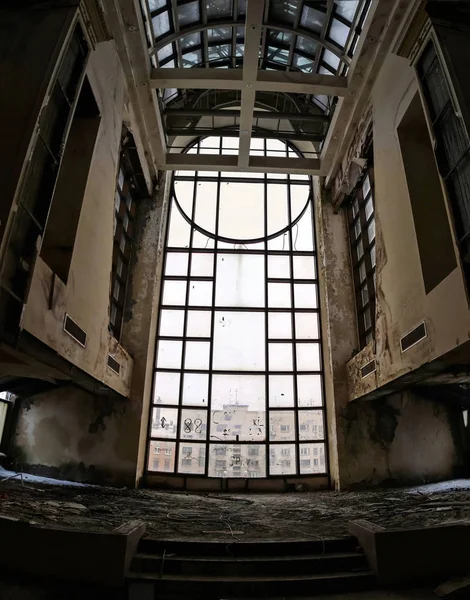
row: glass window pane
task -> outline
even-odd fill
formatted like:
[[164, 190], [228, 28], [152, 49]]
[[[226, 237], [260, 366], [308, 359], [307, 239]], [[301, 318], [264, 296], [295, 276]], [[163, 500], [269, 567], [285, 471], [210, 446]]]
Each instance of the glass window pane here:
[[292, 344], [278, 343], [269, 343], [269, 371], [287, 371], [292, 370], [293, 366], [292, 349]]
[[180, 437], [183, 440], [205, 440], [207, 435], [207, 409], [183, 409], [181, 412]]
[[182, 342], [180, 341], [161, 340], [158, 342], [157, 361], [157, 367], [162, 368], [181, 368]]
[[[260, 183], [245, 183], [230, 182], [221, 184], [220, 193], [219, 235], [240, 240], [244, 240], [260, 238], [264, 236], [264, 184]], [[245, 215], [250, 215], [248, 220]]]
[[189, 305], [194, 306], [212, 306], [212, 282], [200, 281], [191, 280], [189, 283], [190, 287], [189, 294]]
[[210, 440], [216, 440], [264, 441], [266, 432], [265, 395], [265, 376], [239, 374], [229, 375], [214, 374], [212, 380], [212, 412], [211, 417]]
[[[292, 230], [293, 246], [293, 250], [302, 251], [313, 251], [314, 248], [313, 243], [313, 230], [311, 206], [310, 204], [305, 213], [298, 223]], [[296, 198], [296, 194], [291, 193], [292, 203]], [[293, 186], [296, 187], [306, 187], [304, 186]]]
[[295, 313], [295, 319], [296, 339], [319, 339], [319, 332], [318, 313]]
[[269, 471], [270, 475], [291, 475], [296, 473], [296, 449], [294, 444], [276, 444], [269, 446]]
[[325, 445], [321, 443], [317, 443], [315, 444], [300, 444], [299, 448], [300, 456], [300, 474], [309, 474], [326, 473]]
[[209, 458], [209, 477], [232, 478], [240, 477], [245, 478], [251, 478], [266, 477], [266, 449], [265, 445], [259, 444], [248, 445], [216, 444], [211, 444]]
[[291, 308], [291, 285], [288, 283], [268, 283], [268, 306], [275, 308]]
[[148, 465], [149, 471], [160, 472], [173, 473], [175, 465], [176, 446], [176, 442], [160, 441], [151, 441], [149, 446]]
[[153, 28], [155, 37], [157, 38], [168, 33], [170, 31], [170, 27], [169, 16], [168, 11], [164, 11], [152, 19]]
[[163, 298], [162, 299], [163, 305], [184, 305], [186, 302], [186, 281], [164, 280]]
[[191, 276], [211, 277], [213, 273], [214, 258], [212, 254], [194, 253], [191, 259]]
[[298, 407], [322, 406], [323, 402], [321, 375], [297, 375]]
[[190, 233], [190, 226], [184, 219], [176, 206], [172, 203], [168, 240], [168, 247], [178, 247], [187, 248], [189, 247]]
[[350, 28], [338, 20], [333, 18], [330, 28], [328, 36], [331, 40], [337, 44], [342, 48], [344, 48], [349, 34]]
[[293, 256], [293, 265], [294, 279], [316, 279], [315, 261], [314, 256]]
[[211, 311], [198, 311], [190, 310], [187, 314], [187, 331], [186, 333], [188, 337], [210, 337], [211, 333], [211, 318], [212, 316]]
[[320, 371], [320, 345], [315, 343], [296, 343], [297, 361], [297, 369], [300, 371]]
[[157, 372], [155, 375], [154, 385], [153, 402], [155, 404], [178, 404], [179, 399], [180, 373]]
[[289, 256], [268, 256], [268, 278], [290, 278], [290, 260]]
[[270, 339], [292, 339], [292, 320], [291, 313], [287, 313], [270, 312], [268, 315], [268, 333]]
[[216, 306], [255, 307], [259, 307], [264, 306], [264, 257], [260, 255], [233, 254], [221, 254], [217, 256], [217, 269]]
[[265, 370], [265, 317], [263, 313], [253, 312], [241, 312], [217, 311], [215, 315], [214, 328], [214, 347], [213, 368], [221, 370]]
[[159, 332], [161, 336], [168, 336], [183, 337], [184, 319], [185, 312], [182, 310], [168, 310], [162, 309], [160, 313], [160, 330]]
[[151, 437], [168, 438], [177, 438], [177, 433], [178, 411], [176, 408], [168, 408], [157, 406], [152, 409]]
[[367, 233], [369, 242], [370, 245], [375, 238], [375, 220], [373, 219], [367, 229]]
[[183, 396], [182, 401], [183, 405], [202, 406], [208, 406], [208, 374], [188, 373], [184, 373], [183, 378]]
[[270, 441], [296, 441], [295, 420], [295, 415], [294, 411], [284, 411], [270, 411], [269, 416], [269, 421], [270, 425], [269, 436]]
[[177, 7], [177, 11], [179, 23], [180, 26], [183, 27], [199, 21], [200, 17], [199, 12], [199, 4], [196, 0], [185, 4], [182, 4]]
[[323, 410], [300, 410], [298, 414], [299, 424], [299, 440], [324, 440]]
[[186, 342], [185, 355], [185, 369], [199, 369], [204, 370], [209, 369], [209, 362], [210, 342], [203, 342], [189, 341]]
[[206, 444], [190, 443], [186, 442], [180, 444], [178, 467], [178, 473], [203, 475], [205, 471]]
[[317, 286], [314, 284], [294, 284], [294, 302], [295, 308], [317, 308]]
[[269, 375], [269, 404], [270, 408], [293, 407], [294, 405], [293, 377], [288, 375]]
[[188, 272], [188, 253], [181, 253], [167, 253], [165, 267], [165, 274], [172, 276], [187, 276]]

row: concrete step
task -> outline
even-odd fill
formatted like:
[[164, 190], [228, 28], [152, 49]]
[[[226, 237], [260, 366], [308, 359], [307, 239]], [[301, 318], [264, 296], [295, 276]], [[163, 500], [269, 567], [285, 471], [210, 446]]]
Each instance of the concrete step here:
[[[355, 552], [359, 545], [355, 537], [348, 536], [343, 538], [282, 541], [258, 541], [240, 542], [236, 540], [232, 542], [195, 542], [184, 540], [161, 540], [153, 538], [142, 538], [139, 543], [138, 553], [160, 555], [164, 552], [180, 556], [188, 556], [195, 555], [207, 557], [213, 556], [218, 557], [227, 555], [227, 546], [231, 556], [239, 558], [245, 556], [291, 556], [308, 554], [313, 555], [342, 552]], [[197, 553], [193, 549], [197, 547]]]
[[356, 552], [346, 552], [315, 554], [307, 554], [288, 556], [244, 556], [236, 557], [231, 554], [231, 548], [227, 548], [222, 556], [209, 557], [198, 555], [188, 556], [168, 553], [162, 554], [153, 554], [139, 553], [133, 558], [131, 570], [140, 573], [152, 573], [168, 575], [196, 575], [245, 576], [256, 575], [260, 576], [277, 575], [301, 575], [317, 573], [350, 572], [367, 571], [368, 565], [364, 554]]
[[256, 576], [242, 577], [210, 576], [164, 575], [161, 579], [159, 574], [131, 572], [129, 576], [130, 587], [135, 582], [140, 583], [147, 582], [153, 582], [153, 598], [158, 599], [182, 597], [195, 598], [204, 598], [289, 597], [295, 596], [299, 597], [312, 596], [329, 593], [335, 593], [370, 590], [376, 587], [376, 578], [369, 570], [359, 572], [343, 572], [285, 576]]

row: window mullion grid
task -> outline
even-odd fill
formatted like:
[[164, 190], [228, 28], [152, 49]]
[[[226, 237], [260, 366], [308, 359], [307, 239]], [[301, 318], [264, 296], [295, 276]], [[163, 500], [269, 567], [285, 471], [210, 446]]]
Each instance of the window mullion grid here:
[[[215, 313], [216, 295], [217, 269], [218, 241], [214, 239], [213, 260], [213, 280], [211, 304], [211, 325], [210, 333], [211, 339], [209, 353], [208, 393], [207, 420], [205, 468], [205, 474], [209, 477], [209, 463], [211, 446], [210, 443], [211, 423], [212, 407], [212, 390], [214, 350]], [[221, 181], [220, 180], [220, 170], [217, 175], [217, 180], [215, 226], [215, 230], [216, 236], [218, 236], [219, 226], [220, 200]], [[222, 148], [223, 138], [221, 137], [219, 141], [219, 153], [222, 154]]]
[[[170, 234], [171, 216], [174, 210], [177, 210], [172, 200], [170, 200], [166, 226], [161, 276], [161, 284], [159, 294], [159, 306], [157, 324], [157, 341], [155, 345], [153, 367], [153, 379], [151, 389], [150, 412], [148, 424], [147, 443], [145, 458], [145, 469], [152, 472], [154, 470], [149, 468], [150, 456], [150, 449], [152, 438], [153, 411], [156, 405], [154, 404], [155, 392], [155, 385], [157, 370], [157, 363], [158, 349], [160, 337], [159, 335], [162, 311], [161, 310], [162, 303], [165, 284], [165, 273], [166, 269], [168, 240]], [[179, 396], [181, 393], [182, 382], [181, 384], [181, 375], [180, 374], [180, 385]]]
[[[266, 412], [265, 417], [265, 461], [266, 477], [270, 476], [270, 420], [269, 397], [270, 392], [269, 383], [269, 334], [268, 325], [269, 321], [268, 310], [268, 243], [265, 238], [264, 247], [264, 259], [265, 281], [264, 289], [265, 299], [265, 367], [266, 371], [265, 376], [265, 407]], [[265, 172], [264, 177], [264, 231], [266, 239], [268, 232], [268, 192], [267, 175]], [[265, 138], [264, 143], [264, 155], [267, 156], [267, 143]]]
[[[329, 465], [328, 440], [325, 400], [326, 399], [325, 390], [324, 365], [322, 337], [322, 327], [320, 311], [320, 287], [318, 281], [316, 289], [318, 313], [317, 311], [318, 319], [319, 353], [320, 361], [321, 383], [322, 401], [321, 406], [322, 415], [323, 433], [322, 440], [315, 440], [315, 443], [323, 442], [323, 451], [325, 463], [325, 472], [328, 476], [329, 481], [331, 482]], [[311, 208], [311, 222], [314, 242], [312, 247], [316, 250], [316, 242], [315, 217], [313, 197], [313, 190], [311, 186], [312, 193]], [[314, 257], [315, 271], [318, 275], [318, 262], [316, 254]], [[300, 455], [300, 440], [299, 438], [298, 449]], [[315, 410], [321, 407], [315, 407], [314, 407]]]
[[[293, 370], [294, 417], [295, 432], [294, 441], [296, 465], [296, 475], [300, 475], [300, 457], [299, 434], [299, 417], [297, 373], [296, 331], [294, 293], [294, 267], [293, 262], [294, 250], [292, 228], [289, 231], [290, 255], [289, 257], [290, 277], [291, 307], [292, 346]], [[292, 223], [291, 190], [290, 175], [287, 176], [287, 197], [288, 219]]]
[[[182, 411], [183, 403], [184, 381], [186, 346], [188, 314], [190, 287], [190, 280], [192, 257], [190, 252], [188, 256], [187, 277], [183, 322], [183, 336], [182, 345], [181, 368], [180, 384], [177, 419], [177, 426], [175, 450], [175, 462], [174, 473], [178, 473], [179, 457], [181, 449], [180, 445], [184, 441], [193, 444], [194, 440], [181, 440]], [[197, 197], [197, 172], [195, 172], [192, 204], [191, 217], [194, 221]], [[189, 247], [192, 248], [193, 236], [193, 229], [190, 227], [190, 232]]]
[[[373, 183], [369, 177], [371, 188], [367, 196], [365, 198], [361, 187], [359, 192], [362, 198], [359, 202], [359, 217], [361, 221], [361, 227], [363, 242], [364, 255], [363, 259], [366, 275], [366, 282], [368, 293], [368, 303], [362, 306], [363, 329], [364, 335], [364, 346], [367, 345], [367, 335], [373, 332], [375, 324], [374, 314], [373, 316], [375, 290], [373, 284], [373, 270], [371, 260], [371, 251], [375, 243], [375, 237], [373, 242], [369, 242], [368, 227], [375, 219], [375, 209], [371, 216], [367, 220], [365, 209], [369, 197], [373, 201], [372, 187]], [[365, 311], [369, 311], [370, 326], [367, 326], [364, 319]], [[362, 305], [362, 295], [361, 298]]]

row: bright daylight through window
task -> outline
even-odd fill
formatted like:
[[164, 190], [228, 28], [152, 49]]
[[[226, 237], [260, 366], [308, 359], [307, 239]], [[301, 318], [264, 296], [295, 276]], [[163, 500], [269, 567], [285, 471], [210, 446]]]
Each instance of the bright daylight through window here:
[[[165, 253], [148, 454], [148, 471], [215, 477], [258, 477], [326, 474], [326, 460], [319, 308], [311, 184], [309, 176], [248, 173], [179, 171], [175, 174]], [[238, 153], [238, 138], [207, 137], [197, 142], [188, 151], [192, 153], [218, 152], [228, 154]], [[295, 156], [297, 152], [287, 143], [275, 140], [252, 139], [252, 154], [263, 156]]]

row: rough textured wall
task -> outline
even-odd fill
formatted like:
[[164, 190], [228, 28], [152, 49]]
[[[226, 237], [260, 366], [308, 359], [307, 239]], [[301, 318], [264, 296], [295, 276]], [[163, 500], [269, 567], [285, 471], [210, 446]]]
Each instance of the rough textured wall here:
[[345, 454], [344, 447], [345, 441], [340, 419], [341, 411], [348, 404], [348, 382], [346, 364], [357, 347], [357, 334], [353, 285], [352, 281], [347, 227], [344, 214], [336, 213], [330, 203], [322, 197], [320, 183], [317, 179], [314, 183], [315, 201], [316, 233], [318, 249], [318, 257], [320, 300], [325, 378], [326, 408], [330, 472], [333, 485], [338, 488], [341, 484], [343, 463]]
[[[55, 277], [51, 296], [52, 272], [41, 258], [37, 260], [27, 304], [24, 312], [23, 327], [30, 333], [42, 341], [72, 363], [124, 395], [128, 395], [133, 362], [129, 355], [116, 344], [109, 332], [109, 309], [114, 229], [116, 175], [120, 144], [124, 103], [126, 97], [123, 73], [113, 41], [99, 44], [91, 54], [86, 72], [100, 111], [101, 119], [83, 200], [67, 285]], [[66, 312], [87, 334], [86, 348], [82, 347], [63, 331], [63, 323]], [[108, 351], [112, 353], [122, 365], [121, 375], [117, 375], [107, 368]]]
[[347, 460], [345, 460], [343, 477], [348, 486], [370, 486], [384, 484], [415, 484], [450, 479], [461, 474], [462, 459], [461, 436], [460, 429], [463, 425], [462, 416], [444, 402], [431, 401], [427, 399], [421, 399], [408, 391], [401, 394], [370, 402], [355, 401], [350, 403], [342, 412], [341, 419], [345, 434], [345, 449]]
[[128, 457], [128, 439], [126, 435], [126, 424], [129, 414], [129, 402], [96, 397], [76, 387], [69, 385], [50, 392], [27, 399], [22, 399], [12, 454], [18, 462], [17, 467], [28, 471], [55, 477], [93, 483], [123, 484], [132, 483], [132, 474], [135, 468], [133, 461]]
[[[371, 378], [364, 387], [358, 378], [349, 389], [353, 398], [393, 380], [441, 356], [467, 341], [470, 336], [470, 318], [465, 287], [460, 264], [432, 290], [426, 295], [409, 193], [397, 131], [399, 124], [418, 91], [418, 83], [413, 69], [408, 60], [390, 54], [386, 60], [372, 91], [373, 114], [375, 201], [377, 258], [376, 353], [377, 367], [374, 386]], [[424, 320], [426, 321], [427, 338], [402, 354], [399, 340]], [[362, 353], [353, 359], [350, 366], [352, 375], [360, 369], [371, 356], [369, 351], [366, 356]]]
[[70, 3], [55, 10], [33, 7], [28, 10], [23, 9], [0, 8], [0, 55], [2, 78], [2, 90], [0, 96], [0, 115], [2, 115], [2, 134], [9, 144], [2, 144], [0, 148], [0, 189], [2, 189], [2, 200], [0, 204], [0, 246], [3, 238], [15, 192], [37, 119], [41, 109], [55, 62], [66, 35], [77, 11], [76, 7]]

